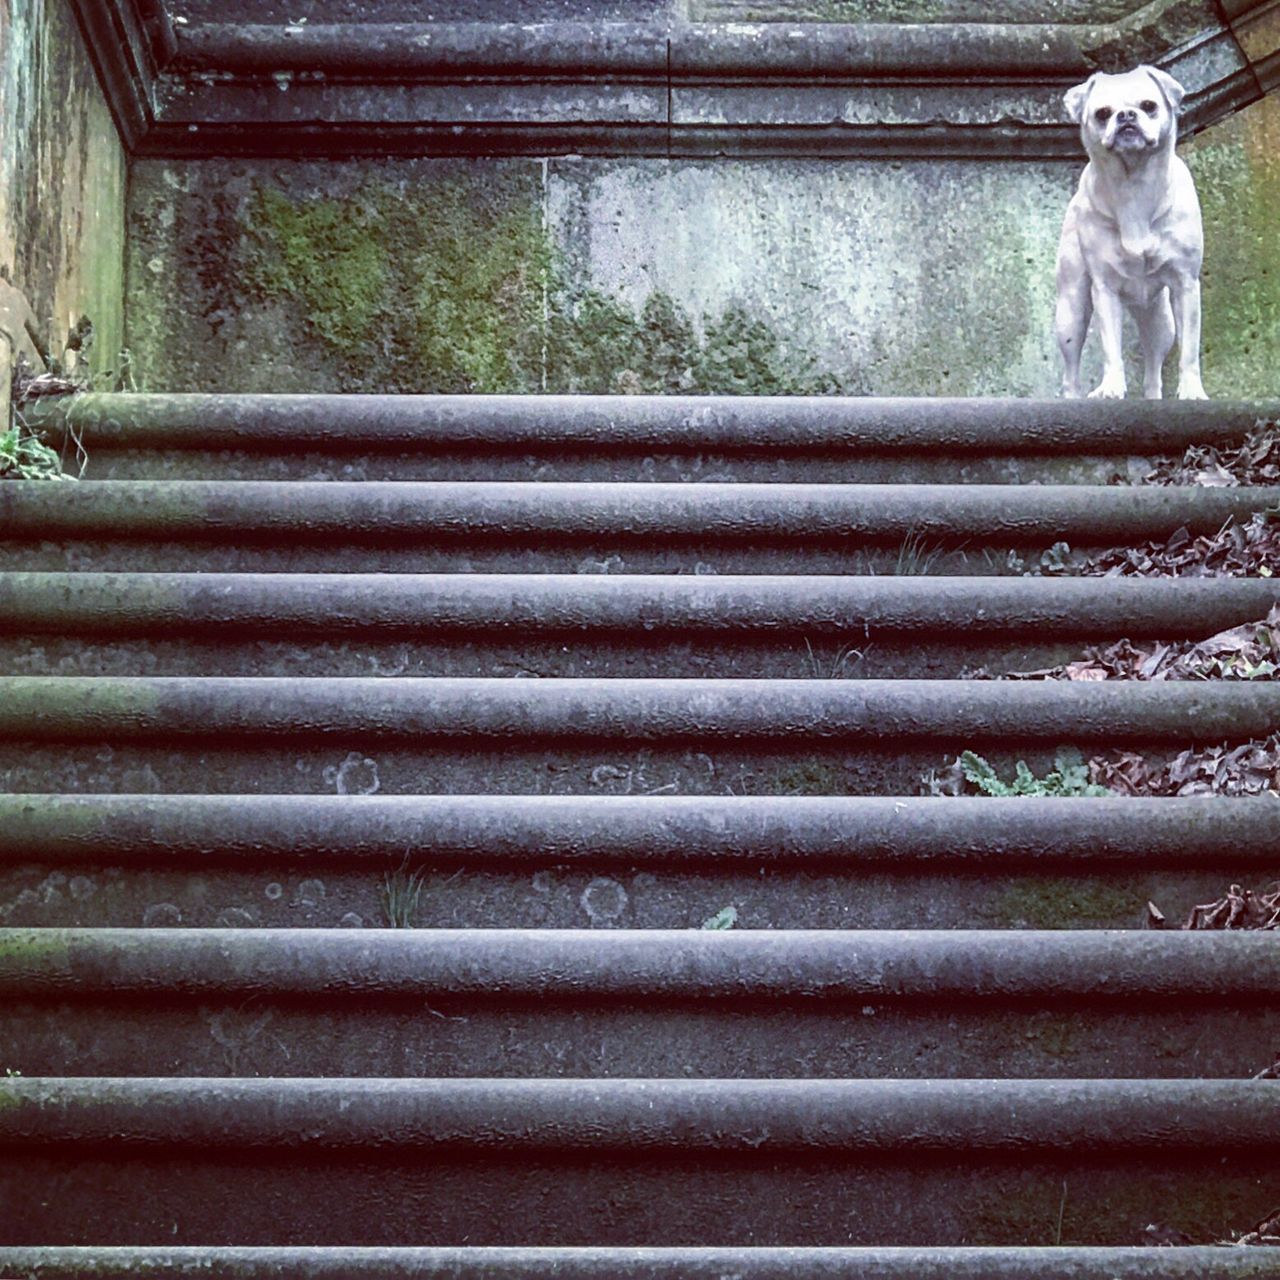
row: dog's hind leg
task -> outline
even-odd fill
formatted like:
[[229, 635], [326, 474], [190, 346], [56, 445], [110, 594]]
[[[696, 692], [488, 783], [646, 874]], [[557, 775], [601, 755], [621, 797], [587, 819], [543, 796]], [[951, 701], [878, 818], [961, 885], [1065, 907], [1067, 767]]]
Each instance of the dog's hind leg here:
[[1091, 284], [1069, 212], [1060, 247], [1057, 264], [1057, 302], [1055, 320], [1055, 331], [1063, 363], [1062, 395], [1068, 398], [1080, 398], [1080, 367], [1082, 351], [1093, 310]]
[[1170, 293], [1176, 325], [1180, 356], [1178, 396], [1182, 399], [1206, 399], [1207, 395], [1202, 384], [1200, 368], [1201, 310], [1201, 287], [1198, 279], [1192, 279]]
[[1175, 338], [1175, 322], [1168, 290], [1164, 289], [1146, 309], [1134, 309], [1144, 358], [1144, 396], [1148, 399], [1162, 399], [1162, 370]]

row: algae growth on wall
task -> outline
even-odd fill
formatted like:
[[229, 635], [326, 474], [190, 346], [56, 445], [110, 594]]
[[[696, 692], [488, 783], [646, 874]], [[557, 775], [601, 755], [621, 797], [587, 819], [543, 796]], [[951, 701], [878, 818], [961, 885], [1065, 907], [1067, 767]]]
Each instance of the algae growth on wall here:
[[[146, 385], [175, 389], [384, 390], [408, 392], [673, 391], [763, 393], [836, 389], [837, 381], [780, 339], [763, 318], [732, 298], [697, 312], [658, 287], [624, 298], [607, 282], [599, 288], [551, 217], [547, 167], [538, 162], [417, 162], [349, 165], [237, 165], [217, 161], [179, 167], [145, 162], [136, 167], [131, 219], [130, 336]], [[176, 331], [184, 334], [181, 351], [167, 339]]]
[[87, 315], [94, 323], [93, 366], [99, 370], [115, 368], [123, 341], [123, 293], [125, 157], [70, 7], [59, 0], [0, 0], [0, 266], [29, 298], [45, 338], [57, 354], [79, 318]]
[[1204, 321], [1203, 359], [1206, 386], [1210, 396], [1224, 398], [1280, 396], [1280, 97], [1274, 94], [1189, 142], [1183, 153], [1196, 179], [1205, 220], [1205, 260], [1202, 278]]
[[767, 393], [839, 392], [1035, 392], [1047, 377], [1044, 271], [1058, 217], [1037, 212], [1060, 179], [1051, 166], [962, 167], [824, 164], [820, 162], [442, 161], [374, 163], [141, 162], [135, 167], [130, 216], [129, 337], [145, 385], [169, 389]]
[[[276, 162], [267, 161], [137, 162], [133, 171], [129, 226], [129, 338], [143, 386], [166, 390], [794, 393], [1055, 396], [1061, 375], [1053, 334], [1054, 264], [1061, 219], [1084, 161], [1077, 162], [561, 159]], [[1206, 212], [1205, 377], [1212, 396], [1274, 395], [1273, 358], [1280, 301], [1270, 228], [1276, 187], [1276, 107], [1269, 102], [1206, 134], [1185, 149], [1198, 176]], [[1096, 376], [1096, 336], [1086, 354], [1086, 376]]]

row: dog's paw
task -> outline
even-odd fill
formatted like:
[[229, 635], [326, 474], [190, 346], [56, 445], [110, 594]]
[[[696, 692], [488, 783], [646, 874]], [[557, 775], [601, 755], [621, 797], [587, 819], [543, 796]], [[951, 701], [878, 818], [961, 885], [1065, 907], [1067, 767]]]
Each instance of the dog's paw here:
[[1088, 394], [1090, 399], [1125, 399], [1126, 385], [1123, 377], [1104, 377], [1098, 386]]
[[1199, 377], [1184, 376], [1180, 378], [1178, 390], [1178, 398], [1182, 400], [1208, 400], [1208, 396]]

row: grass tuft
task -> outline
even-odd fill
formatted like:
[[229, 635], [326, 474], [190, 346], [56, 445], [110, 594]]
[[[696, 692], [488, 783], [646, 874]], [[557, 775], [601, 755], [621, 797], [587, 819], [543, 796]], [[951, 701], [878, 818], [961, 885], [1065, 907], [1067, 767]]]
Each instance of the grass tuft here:
[[425, 874], [423, 870], [410, 871], [407, 856], [398, 869], [385, 875], [381, 895], [382, 908], [389, 927], [405, 929], [415, 928], [422, 896], [425, 890]]

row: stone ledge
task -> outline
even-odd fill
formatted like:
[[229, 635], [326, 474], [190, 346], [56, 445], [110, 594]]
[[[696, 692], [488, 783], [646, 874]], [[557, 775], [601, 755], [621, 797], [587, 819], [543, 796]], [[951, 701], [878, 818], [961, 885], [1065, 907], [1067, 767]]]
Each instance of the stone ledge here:
[[303, 1280], [387, 1280], [412, 1275], [424, 1280], [701, 1280], [720, 1280], [727, 1273], [749, 1280], [808, 1280], [819, 1275], [901, 1280], [1059, 1280], [1068, 1274], [1081, 1280], [1261, 1280], [1270, 1264], [1262, 1249], [1225, 1249], [1215, 1246], [1166, 1248], [1124, 1247], [651, 1248], [385, 1247], [19, 1247], [0, 1247], [0, 1264], [24, 1275], [37, 1272], [45, 1280], [80, 1280], [85, 1274], [158, 1277], [220, 1275], [229, 1280], [261, 1280], [266, 1276], [288, 1275]]
[[[25, 859], [79, 865], [101, 863], [126, 868], [267, 866], [279, 858], [322, 861], [332, 867], [383, 867], [411, 845], [423, 866], [466, 860], [476, 867], [543, 867], [550, 861], [572, 865], [759, 867], [796, 871], [827, 865], [861, 875], [878, 866], [924, 875], [942, 869], [1065, 869], [1082, 876], [1110, 869], [1268, 867], [1280, 856], [1280, 831], [1273, 797], [1090, 797], [1011, 799], [893, 795], [652, 796], [515, 794], [73, 794], [53, 792], [0, 794], [0, 854], [13, 863]], [[1205, 932], [1124, 933], [1127, 938], [1209, 939]], [[1218, 944], [1237, 945], [1260, 932], [1211, 935]], [[1280, 957], [1270, 938], [1267, 953]]]
[[1188, 86], [1183, 133], [1194, 133], [1256, 100], [1280, 78], [1280, 7], [1275, 0], [1233, 4], [1225, 11], [1199, 0], [1164, 0], [1116, 23], [1102, 25], [605, 22], [274, 25], [201, 24], [171, 32], [138, 10], [142, 0], [74, 0], [104, 64], [98, 68], [128, 142], [140, 154], [171, 157], [222, 154], [531, 154], [1068, 157], [1079, 151], [1074, 129], [1062, 120], [1060, 93], [1094, 69], [1116, 69], [1138, 59], [1158, 61]]

